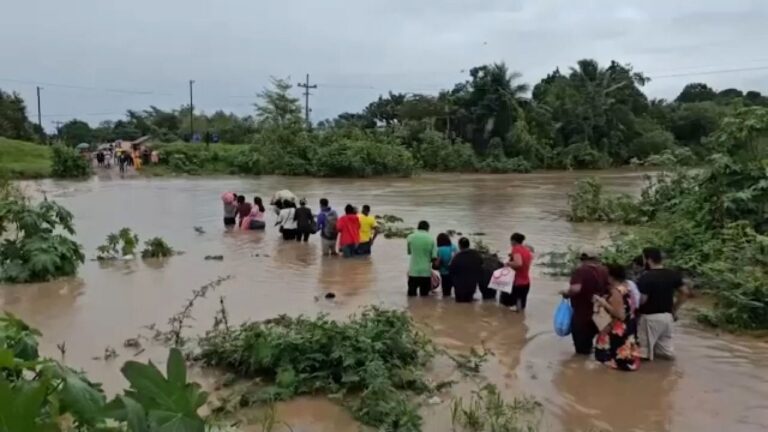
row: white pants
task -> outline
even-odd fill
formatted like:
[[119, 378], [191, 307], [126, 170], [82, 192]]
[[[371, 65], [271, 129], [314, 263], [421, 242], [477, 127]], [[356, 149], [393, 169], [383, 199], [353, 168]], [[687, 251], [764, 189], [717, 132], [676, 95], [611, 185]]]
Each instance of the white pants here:
[[639, 345], [640, 355], [643, 359], [653, 360], [655, 355], [670, 359], [674, 358], [673, 333], [674, 321], [673, 315], [669, 313], [658, 313], [660, 314], [641, 315], [638, 322], [638, 329], [637, 333]]

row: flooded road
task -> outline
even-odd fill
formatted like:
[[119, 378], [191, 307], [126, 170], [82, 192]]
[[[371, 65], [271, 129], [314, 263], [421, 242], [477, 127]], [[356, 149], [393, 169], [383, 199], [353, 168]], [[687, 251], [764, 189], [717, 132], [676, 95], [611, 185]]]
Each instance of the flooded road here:
[[[198, 286], [223, 275], [233, 275], [211, 295], [196, 303], [190, 335], [209, 328], [222, 295], [233, 322], [264, 319], [283, 313], [290, 314], [326, 312], [342, 317], [369, 303], [407, 309], [440, 345], [465, 352], [483, 341], [495, 354], [482, 372], [506, 393], [535, 395], [545, 406], [544, 430], [687, 431], [763, 431], [768, 429], [768, 341], [716, 335], [683, 323], [677, 336], [678, 361], [646, 364], [635, 374], [604, 369], [592, 361], [573, 357], [570, 340], [554, 336], [551, 319], [565, 280], [547, 277], [535, 266], [527, 315], [521, 316], [489, 303], [460, 305], [437, 298], [409, 299], [405, 296], [406, 255], [404, 239], [378, 239], [371, 259], [341, 260], [322, 256], [316, 235], [309, 244], [283, 243], [272, 226], [275, 216], [268, 215], [267, 232], [223, 232], [220, 193], [226, 190], [268, 198], [276, 190], [287, 188], [306, 198], [315, 209], [320, 197], [327, 197], [338, 210], [347, 203], [372, 205], [374, 214], [396, 214], [412, 225], [423, 218], [431, 222], [433, 234], [449, 228], [466, 233], [484, 232], [483, 241], [496, 250], [506, 251], [511, 232], [523, 232], [538, 253], [604, 240], [611, 229], [598, 224], [571, 224], [565, 220], [566, 194], [584, 172], [496, 176], [474, 175], [433, 175], [409, 179], [344, 180], [267, 177], [252, 179], [171, 179], [95, 180], [83, 183], [39, 182], [34, 185], [74, 212], [78, 238], [91, 259], [107, 234], [129, 226], [144, 240], [159, 235], [186, 254], [161, 262], [143, 261], [103, 264], [88, 260], [77, 277], [52, 283], [0, 287], [0, 305], [43, 331], [43, 353], [58, 358], [57, 343], [66, 342], [66, 363], [84, 369], [111, 394], [125, 385], [118, 367], [133, 356], [134, 350], [123, 348], [123, 340], [148, 332], [142, 327], [155, 323], [162, 327]], [[303, 398], [280, 407], [280, 416], [299, 431], [357, 431], [347, 414], [323, 401]], [[643, 182], [641, 173], [604, 171], [597, 174], [610, 190], [637, 191]], [[425, 415], [425, 431], [446, 431], [450, 421], [446, 404], [425, 409], [442, 415]], [[149, 347], [137, 358], [163, 364], [166, 350]], [[111, 362], [100, 359], [106, 347], [113, 347], [121, 355]], [[204, 261], [205, 255], [224, 255], [224, 261]], [[333, 302], [321, 299], [327, 291], [337, 294]], [[207, 233], [198, 235], [192, 227], [201, 225]]]

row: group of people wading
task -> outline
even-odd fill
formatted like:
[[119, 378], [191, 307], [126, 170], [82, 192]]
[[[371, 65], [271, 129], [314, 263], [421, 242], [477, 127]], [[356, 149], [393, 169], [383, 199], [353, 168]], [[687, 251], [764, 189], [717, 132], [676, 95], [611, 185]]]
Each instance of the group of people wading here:
[[[285, 241], [308, 242], [311, 235], [320, 234], [323, 253], [327, 255], [341, 255], [347, 257], [371, 255], [373, 244], [378, 234], [378, 223], [371, 213], [370, 205], [363, 205], [360, 212], [352, 204], [347, 204], [341, 217], [331, 206], [327, 198], [320, 199], [317, 217], [304, 199], [297, 200], [295, 196], [288, 191], [280, 191], [275, 194], [269, 202], [278, 218], [275, 224]], [[229, 229], [237, 227], [244, 230], [265, 230], [265, 210], [261, 197], [257, 196], [253, 198], [254, 204], [247, 203], [246, 196], [231, 192], [221, 194], [224, 205], [224, 226]]]
[[[687, 298], [689, 291], [680, 273], [664, 267], [661, 250], [649, 246], [628, 266], [615, 263], [602, 263], [597, 252], [586, 250], [580, 254], [580, 263], [572, 272], [569, 285], [559, 293], [569, 300], [573, 311], [570, 330], [575, 352], [580, 355], [594, 355], [597, 361], [618, 370], [633, 371], [639, 367], [641, 359], [652, 360], [656, 357], [672, 359], [674, 355], [673, 330], [678, 311]], [[472, 303], [478, 290], [483, 301], [495, 301], [517, 312], [525, 312], [531, 284], [530, 270], [534, 251], [525, 243], [526, 237], [520, 233], [511, 234], [508, 258], [504, 263], [495, 255], [472, 248], [469, 238], [461, 237], [455, 246], [449, 234], [441, 233], [434, 237], [429, 233], [430, 224], [422, 220], [406, 240], [409, 263], [407, 278], [407, 296], [430, 296], [441, 291], [443, 299], [453, 297], [457, 303]], [[360, 213], [351, 203], [345, 206], [343, 215], [339, 216], [326, 198], [320, 199], [316, 217], [304, 199], [298, 200], [289, 191], [280, 191], [269, 201], [277, 215], [276, 225], [285, 241], [307, 242], [312, 234], [320, 233], [323, 254], [350, 257], [370, 254], [378, 232], [378, 224], [368, 205], [363, 205]], [[229, 192], [222, 195], [224, 203], [224, 223], [227, 228], [237, 227], [248, 230], [263, 230], [265, 210], [261, 197], [254, 197], [253, 204], [247, 202], [245, 196]], [[497, 292], [493, 278], [506, 272], [510, 278], [510, 286]]]

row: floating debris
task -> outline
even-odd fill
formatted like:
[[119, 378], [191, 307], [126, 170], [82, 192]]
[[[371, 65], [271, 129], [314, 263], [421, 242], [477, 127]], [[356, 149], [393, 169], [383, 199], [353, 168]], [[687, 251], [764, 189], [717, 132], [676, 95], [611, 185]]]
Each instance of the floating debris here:
[[204, 258], [204, 260], [212, 260], [221, 261], [224, 259], [223, 255], [206, 255]]
[[107, 346], [104, 351], [103, 361], [108, 361], [118, 357], [119, 356], [115, 349], [109, 346]]
[[196, 226], [192, 228], [199, 234], [205, 234], [205, 230], [201, 227], [200, 226]]
[[142, 348], [141, 342], [140, 342], [138, 337], [136, 338], [129, 338], [124, 341], [123, 346], [127, 348], [131, 348], [138, 349]]

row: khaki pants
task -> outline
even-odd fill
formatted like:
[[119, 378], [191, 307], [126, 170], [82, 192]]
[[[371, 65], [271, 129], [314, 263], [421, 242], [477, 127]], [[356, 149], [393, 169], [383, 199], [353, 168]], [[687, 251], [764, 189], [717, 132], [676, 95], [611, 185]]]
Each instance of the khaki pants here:
[[641, 315], [638, 322], [638, 329], [637, 333], [641, 358], [651, 360], [653, 360], [655, 355], [670, 359], [674, 358], [674, 347], [672, 338], [673, 334], [674, 319], [671, 313], [660, 313], [659, 314]]

